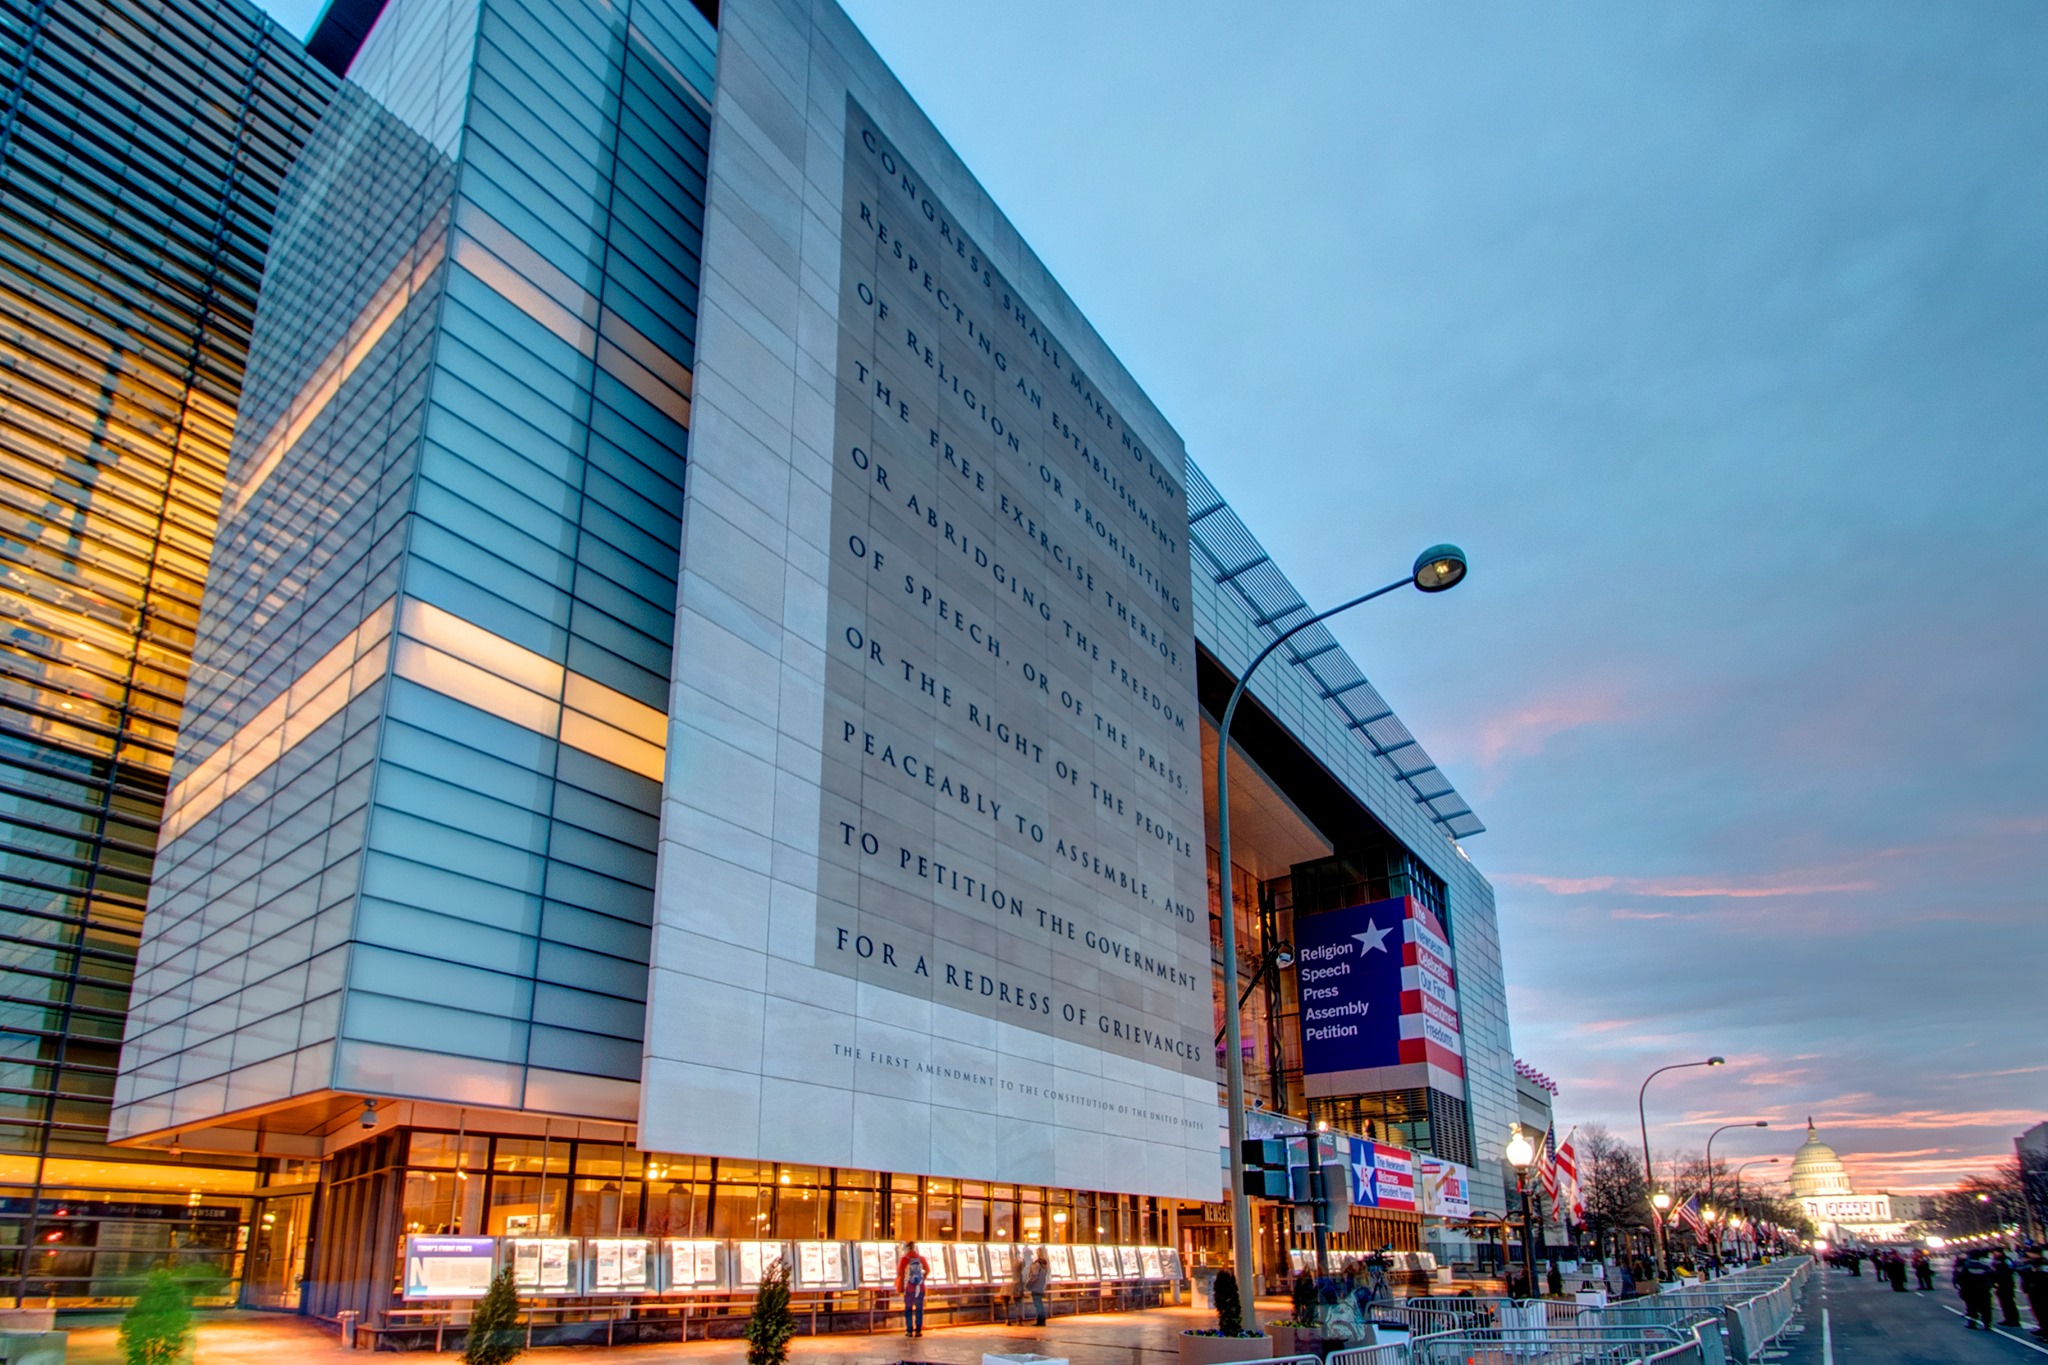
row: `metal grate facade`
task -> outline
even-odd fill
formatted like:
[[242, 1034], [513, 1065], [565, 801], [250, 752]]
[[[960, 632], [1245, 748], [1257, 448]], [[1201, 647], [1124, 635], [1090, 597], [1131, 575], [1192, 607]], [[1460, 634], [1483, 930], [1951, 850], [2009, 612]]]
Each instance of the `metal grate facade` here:
[[[1420, 811], [1451, 838], [1462, 838], [1484, 831], [1482, 823], [1324, 624], [1304, 630], [1285, 648], [1284, 655], [1395, 781], [1407, 789]], [[1250, 611], [1255, 626], [1272, 638], [1314, 612], [1248, 528], [1191, 460], [1187, 468], [1190, 544], [1197, 554], [1196, 572], [1207, 572], [1218, 586], [1239, 598]]]

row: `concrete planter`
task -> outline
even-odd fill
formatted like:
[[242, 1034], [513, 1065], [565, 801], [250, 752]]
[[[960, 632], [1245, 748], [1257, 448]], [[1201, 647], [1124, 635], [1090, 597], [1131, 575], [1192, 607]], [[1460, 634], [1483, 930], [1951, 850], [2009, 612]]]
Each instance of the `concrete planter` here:
[[1233, 1365], [1237, 1362], [1272, 1360], [1273, 1339], [1264, 1333], [1241, 1337], [1204, 1336], [1191, 1331], [1180, 1334], [1180, 1365]]
[[[1313, 1348], [1313, 1343], [1318, 1340], [1312, 1333], [1303, 1331], [1290, 1322], [1267, 1324], [1266, 1330], [1272, 1341], [1271, 1357], [1275, 1359], [1306, 1353]], [[1297, 1344], [1305, 1338], [1311, 1345], [1306, 1347]]]

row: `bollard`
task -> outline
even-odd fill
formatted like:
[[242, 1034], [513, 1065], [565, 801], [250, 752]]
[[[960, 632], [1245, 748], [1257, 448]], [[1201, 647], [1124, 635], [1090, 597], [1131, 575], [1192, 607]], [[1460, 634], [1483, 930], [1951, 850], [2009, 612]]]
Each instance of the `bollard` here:
[[356, 1349], [355, 1325], [360, 1313], [355, 1310], [343, 1310], [336, 1314], [343, 1346], [347, 1349]]

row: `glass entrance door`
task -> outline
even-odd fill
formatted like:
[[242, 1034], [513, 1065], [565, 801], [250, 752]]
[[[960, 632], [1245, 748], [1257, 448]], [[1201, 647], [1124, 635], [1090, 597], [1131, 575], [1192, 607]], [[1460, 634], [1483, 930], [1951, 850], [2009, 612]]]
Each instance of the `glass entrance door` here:
[[245, 1270], [243, 1305], [248, 1308], [299, 1311], [312, 1202], [310, 1193], [265, 1199], [258, 1203]]

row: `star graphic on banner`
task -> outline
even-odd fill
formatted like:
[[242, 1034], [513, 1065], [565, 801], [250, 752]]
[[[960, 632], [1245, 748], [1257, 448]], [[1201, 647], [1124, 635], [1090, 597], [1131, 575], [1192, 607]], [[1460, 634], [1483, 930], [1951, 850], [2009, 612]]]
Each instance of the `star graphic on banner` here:
[[1376, 925], [1376, 921], [1369, 920], [1367, 931], [1352, 935], [1361, 945], [1361, 956], [1376, 950], [1387, 951], [1383, 940], [1392, 932], [1392, 926], [1381, 928]]

